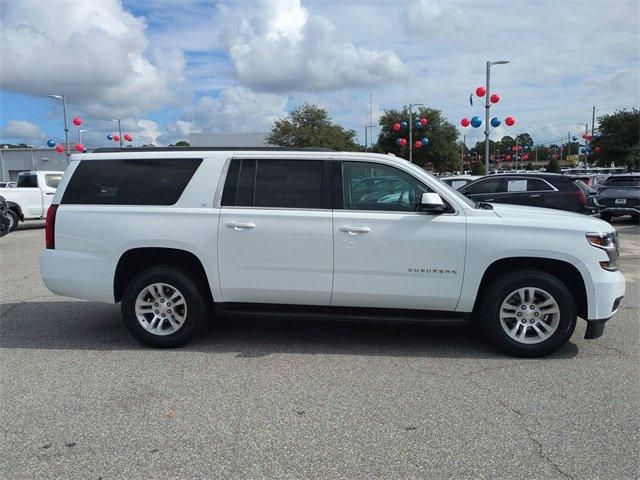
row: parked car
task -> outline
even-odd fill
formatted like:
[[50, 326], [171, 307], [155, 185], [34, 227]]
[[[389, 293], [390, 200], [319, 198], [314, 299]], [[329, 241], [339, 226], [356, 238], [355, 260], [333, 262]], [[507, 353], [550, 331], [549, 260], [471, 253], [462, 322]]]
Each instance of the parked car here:
[[603, 220], [610, 221], [612, 217], [617, 216], [630, 215], [637, 222], [640, 217], [640, 173], [633, 174], [611, 175], [599, 189], [597, 195], [597, 201], [600, 211], [600, 215]]
[[438, 179], [458, 190], [462, 187], [482, 177], [477, 175], [459, 175], [455, 176], [438, 177]]
[[546, 173], [527, 173], [523, 174], [498, 174], [484, 177], [463, 187], [459, 191], [475, 202], [485, 202], [504, 203], [549, 208], [587, 214], [592, 214], [596, 213], [595, 197], [589, 197], [589, 192], [568, 177], [560, 174]]
[[582, 181], [586, 186], [595, 190], [604, 183], [609, 176], [608, 174], [594, 174], [578, 175], [572, 174], [574, 175], [566, 175], [570, 178], [575, 181], [576, 180]]
[[0, 188], [0, 194], [6, 198], [8, 209], [8, 215], [11, 221], [10, 231], [12, 231], [18, 226], [18, 222], [33, 219], [42, 219], [46, 217], [47, 210], [62, 176], [63, 172], [59, 171], [29, 171], [18, 174], [17, 186], [14, 188]]
[[0, 188], [14, 188], [17, 186], [17, 182], [0, 182]]
[[[101, 149], [72, 159], [49, 208], [45, 229], [46, 247], [40, 257], [40, 271], [45, 284], [55, 294], [107, 302], [120, 302], [124, 323], [136, 340], [154, 347], [178, 347], [194, 337], [210, 313], [259, 316], [289, 315], [297, 318], [380, 319], [440, 324], [478, 322], [488, 339], [509, 354], [540, 357], [561, 348], [572, 335], [578, 316], [587, 320], [586, 338], [600, 337], [606, 321], [616, 313], [625, 290], [624, 276], [617, 270], [618, 242], [614, 227], [599, 219], [553, 210], [501, 204], [477, 204], [417, 166], [391, 155], [282, 149], [132, 149]], [[364, 179], [388, 176], [384, 194], [371, 196], [361, 188]]]
[[2, 237], [9, 233], [11, 224], [11, 221], [7, 213], [8, 209], [6, 199], [2, 196], [0, 196], [0, 237]]

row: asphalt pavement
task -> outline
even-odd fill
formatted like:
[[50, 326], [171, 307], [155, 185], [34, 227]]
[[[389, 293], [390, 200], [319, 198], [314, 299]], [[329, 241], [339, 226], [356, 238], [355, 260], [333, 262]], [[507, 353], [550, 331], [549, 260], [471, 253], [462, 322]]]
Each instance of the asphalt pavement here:
[[37, 258], [45, 237], [40, 223], [30, 223], [0, 240], [0, 479], [58, 478], [62, 479], [167, 478], [257, 479], [261, 478], [326, 479], [515, 479], [623, 479], [639, 477], [640, 385], [640, 234], [637, 224], [616, 222], [622, 245], [621, 270], [627, 275], [627, 294], [617, 316], [608, 323], [603, 338], [584, 341], [585, 323], [581, 320], [568, 346], [550, 358], [530, 360], [511, 358], [496, 352], [471, 328], [260, 320], [227, 320], [209, 325], [201, 338], [183, 349], [165, 351], [143, 348], [128, 335], [120, 319], [119, 306], [52, 296], [40, 281]]

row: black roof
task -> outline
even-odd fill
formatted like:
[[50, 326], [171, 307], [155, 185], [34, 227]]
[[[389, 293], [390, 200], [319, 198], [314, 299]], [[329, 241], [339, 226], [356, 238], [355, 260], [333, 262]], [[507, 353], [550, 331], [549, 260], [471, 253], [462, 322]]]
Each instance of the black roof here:
[[132, 147], [122, 148], [106, 147], [104, 148], [98, 148], [92, 151], [92, 153], [118, 153], [122, 152], [126, 153], [133, 152], [170, 152], [225, 151], [307, 151], [318, 152], [335, 151], [331, 149], [318, 147]]

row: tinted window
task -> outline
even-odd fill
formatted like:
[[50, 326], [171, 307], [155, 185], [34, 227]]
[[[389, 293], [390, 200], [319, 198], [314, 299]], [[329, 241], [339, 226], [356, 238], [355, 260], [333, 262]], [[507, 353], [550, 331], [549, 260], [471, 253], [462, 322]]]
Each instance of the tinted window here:
[[498, 193], [502, 178], [485, 178], [477, 181], [473, 183], [461, 188], [460, 191], [465, 194], [475, 194]]
[[539, 179], [528, 179], [527, 187], [527, 191], [550, 191], [554, 189], [548, 184], [548, 183], [543, 180]]
[[259, 207], [304, 208], [322, 208], [322, 192], [323, 162], [308, 160], [258, 160], [255, 175], [254, 206]]
[[19, 175], [17, 185], [17, 187], [22, 188], [38, 188], [37, 179], [37, 175], [33, 174], [27, 174], [25, 175]]
[[45, 181], [47, 186], [53, 188], [57, 188], [59, 183], [60, 183], [62, 176], [61, 174], [49, 174], [45, 175]]
[[417, 203], [421, 200], [422, 193], [432, 191], [412, 176], [396, 168], [380, 164], [357, 162], [343, 162], [342, 167], [343, 200], [345, 209], [360, 210], [405, 211], [416, 211]]
[[618, 177], [609, 177], [606, 181], [604, 185], [607, 186], [632, 187], [640, 187], [640, 176], [622, 176]]
[[62, 203], [75, 204], [141, 205], [172, 205], [176, 203], [202, 160], [198, 159], [159, 159], [155, 160], [82, 160], [76, 169], [62, 198]]

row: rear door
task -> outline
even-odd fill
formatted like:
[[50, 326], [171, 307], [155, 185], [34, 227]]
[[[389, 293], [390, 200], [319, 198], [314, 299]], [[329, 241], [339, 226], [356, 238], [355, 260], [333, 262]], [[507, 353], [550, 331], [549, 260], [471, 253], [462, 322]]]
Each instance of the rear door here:
[[331, 160], [312, 160], [289, 158], [233, 158], [230, 163], [223, 191], [218, 232], [220, 285], [224, 302], [276, 303], [310, 305], [326, 305], [330, 303], [333, 269], [332, 215], [331, 208]]
[[497, 199], [501, 190], [504, 190], [504, 177], [485, 177], [460, 188], [459, 191], [472, 200], [476, 202], [484, 201], [489, 202], [499, 201]]
[[25, 173], [18, 176], [17, 188], [16, 193], [20, 195], [16, 197], [26, 219], [27, 218], [40, 218], [43, 214], [43, 203], [42, 192], [38, 185], [38, 177], [36, 173]]

